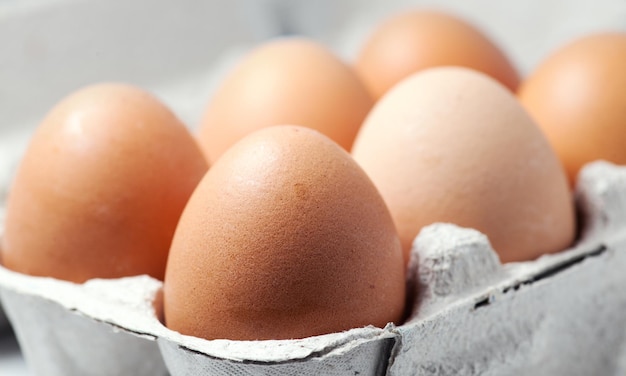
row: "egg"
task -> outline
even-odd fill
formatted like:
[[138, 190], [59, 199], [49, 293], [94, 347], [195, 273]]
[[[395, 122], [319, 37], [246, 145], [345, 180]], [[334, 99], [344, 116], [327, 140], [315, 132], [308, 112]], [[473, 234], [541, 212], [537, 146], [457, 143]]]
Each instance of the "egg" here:
[[373, 104], [373, 100], [365, 87], [352, 69], [321, 44], [308, 39], [293, 37], [273, 40], [262, 44], [245, 56], [239, 65], [226, 77], [210, 100], [202, 119], [198, 138], [209, 160], [213, 162], [232, 145], [247, 134], [264, 127], [283, 124], [296, 124], [316, 129], [332, 139], [345, 149], [349, 150], [360, 125]]
[[507, 57], [499, 47], [477, 28], [464, 20], [446, 12], [422, 9], [406, 11], [393, 15], [380, 24], [367, 39], [358, 54], [355, 64], [355, 68], [374, 97], [378, 99], [394, 85], [411, 74], [431, 67], [442, 66], [461, 66], [480, 71], [493, 77], [498, 80], [512, 91], [516, 90], [519, 83], [518, 73]]
[[19, 167], [8, 198], [4, 233], [1, 245], [2, 260], [5, 267], [26, 274], [51, 277], [80, 283], [92, 278], [112, 278], [144, 274], [163, 280], [168, 252], [178, 219], [191, 193], [209, 166], [187, 128], [157, 99], [140, 89], [125, 84], [107, 83], [86, 87], [65, 98], [49, 112], [34, 134]]
[[405, 300], [405, 272], [400, 242], [389, 212], [376, 188], [347, 152], [319, 132], [305, 127], [284, 125], [265, 128], [249, 135], [230, 148], [213, 166], [197, 187], [184, 211], [174, 237], [164, 283], [164, 310], [166, 327], [184, 334], [209, 339], [251, 340], [301, 338], [370, 325], [383, 327], [390, 322], [399, 323], [403, 316]]
[[367, 173], [381, 193], [390, 210], [406, 253], [422, 227], [437, 222], [447, 222], [476, 229], [486, 234], [503, 262], [530, 260], [542, 254], [563, 250], [573, 242], [575, 230], [574, 207], [565, 174], [554, 152], [541, 132], [510, 91], [486, 75], [466, 68], [447, 67], [430, 69], [410, 76], [398, 84], [377, 103], [360, 130], [351, 153]]
[[574, 185], [578, 172], [584, 164], [599, 159], [603, 159], [619, 164], [626, 164], [626, 33], [613, 32], [593, 34], [576, 40], [557, 50], [537, 67], [535, 71], [525, 80], [519, 91], [519, 99], [545, 133], [567, 171], [570, 184]]

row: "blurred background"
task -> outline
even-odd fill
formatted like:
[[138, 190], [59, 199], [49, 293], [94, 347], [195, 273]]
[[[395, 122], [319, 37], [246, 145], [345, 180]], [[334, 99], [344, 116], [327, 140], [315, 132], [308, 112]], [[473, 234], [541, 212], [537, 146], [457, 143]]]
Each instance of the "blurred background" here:
[[510, 56], [519, 70], [524, 74], [534, 67], [549, 51], [578, 36], [597, 30], [616, 29], [626, 30], [626, 3], [622, 0], [604, 0], [599, 2], [558, 0], [543, 1], [505, 2], [494, 0], [477, 0], [470, 2], [457, 0], [421, 1], [397, 0], [181, 0], [175, 2], [164, 0], [0, 0], [0, 128], [4, 132], [40, 119], [45, 111], [62, 96], [81, 86], [98, 81], [113, 80], [131, 82], [157, 92], [192, 128], [198, 120], [198, 106], [194, 101], [204, 102], [212, 86], [211, 74], [243, 50], [263, 40], [279, 35], [298, 34], [311, 36], [326, 43], [347, 59], [351, 58], [376, 23], [397, 10], [413, 7], [433, 7], [450, 10], [481, 28]]
[[138, 85], [153, 92], [169, 105], [190, 128], [196, 127], [204, 106], [220, 77], [243, 52], [262, 41], [276, 36], [299, 34], [313, 37], [325, 43], [347, 60], [351, 60], [375, 25], [391, 14], [407, 8], [434, 7], [450, 11], [478, 26], [508, 54], [523, 76], [553, 49], [578, 36], [601, 30], [626, 30], [626, 2], [619, 0], [586, 1], [580, 0], [529, 0], [522, 2], [441, 0], [437, 1], [381, 0], [149, 0], [112, 1], [108, 0], [0, 0], [0, 204], [3, 199], [16, 162], [34, 128], [52, 106], [67, 94], [87, 84], [104, 81], [121, 81]]

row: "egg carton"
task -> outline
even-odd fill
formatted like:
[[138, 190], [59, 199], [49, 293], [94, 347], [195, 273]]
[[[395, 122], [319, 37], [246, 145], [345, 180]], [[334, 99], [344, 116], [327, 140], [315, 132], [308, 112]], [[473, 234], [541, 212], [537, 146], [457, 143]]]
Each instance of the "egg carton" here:
[[1, 300], [0, 302], [0, 334], [1, 334], [3, 330], [1, 329], [7, 328], [9, 325], [8, 319], [7, 319], [3, 309], [2, 307]]
[[571, 249], [532, 261], [501, 265], [486, 236], [477, 231], [448, 224], [434, 224], [423, 229], [413, 243], [408, 282], [413, 313], [403, 325], [382, 328], [368, 327], [302, 339], [253, 341], [209, 340], [182, 335], [162, 325], [162, 283], [146, 276], [107, 280], [94, 279], [82, 284], [24, 275], [0, 267], [0, 295], [30, 369], [36, 375], [196, 375], [533, 375], [538, 374], [561, 375], [620, 375], [626, 372], [626, 299], [623, 287], [626, 283], [626, 174], [626, 168], [597, 161], [583, 169], [577, 191], [577, 200], [584, 226], [579, 241]]
[[[52, 279], [23, 276], [0, 267], [0, 294], [32, 373], [44, 375], [135, 375], [236, 374], [423, 375], [626, 374], [626, 357], [623, 283], [626, 179], [624, 169], [599, 162], [584, 171], [578, 189], [578, 201], [584, 220], [584, 230], [575, 248], [531, 262], [500, 265], [483, 234], [445, 224], [430, 225], [417, 237], [413, 251], [410, 285], [416, 294], [414, 313], [404, 325], [361, 329], [298, 340], [250, 342], [220, 340], [207, 341], [174, 333], [161, 325], [160, 282], [144, 276], [112, 280], [93, 280], [81, 285]], [[17, 2], [13, 12], [10, 1], [0, 2], [0, 61], [0, 83], [0, 202], [11, 174], [4, 167], [7, 148], [15, 148], [17, 156], [37, 120], [58, 98], [87, 83], [113, 78], [140, 85], [158, 94], [187, 124], [194, 124], [211, 88], [215, 59], [231, 46], [248, 45], [281, 32], [303, 32], [339, 46], [338, 50], [348, 57], [382, 15], [405, 6], [435, 2], [406, 0], [372, 2], [320, 0], [314, 8], [305, 0], [233, 0], [226, 7], [218, 1], [194, 0], [130, 0], [125, 2], [64, 0]], [[584, 1], [561, 0], [553, 8], [571, 15], [555, 29], [549, 12], [538, 12], [546, 3], [536, 0], [516, 7], [493, 0], [471, 2], [440, 0], [436, 5], [459, 10], [462, 15], [485, 25], [526, 71], [548, 51], [576, 34], [610, 27], [624, 29], [625, 4], [620, 0], [608, 0], [592, 11]], [[510, 27], [520, 19], [538, 25], [532, 29]], [[140, 19], [111, 16], [141, 14], [150, 9], [149, 15]], [[186, 27], [173, 27], [182, 17]], [[363, 10], [365, 16], [349, 20]], [[113, 18], [116, 28], [106, 23]]]

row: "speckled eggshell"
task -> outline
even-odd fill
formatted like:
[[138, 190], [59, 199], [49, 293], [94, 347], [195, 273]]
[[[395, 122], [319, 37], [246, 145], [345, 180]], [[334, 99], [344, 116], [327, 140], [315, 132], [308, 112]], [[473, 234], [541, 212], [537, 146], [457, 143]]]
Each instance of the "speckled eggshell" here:
[[22, 273], [80, 282], [93, 278], [112, 278], [144, 274], [163, 280], [168, 252], [177, 222], [188, 199], [208, 167], [199, 147], [187, 129], [172, 112], [151, 95], [133, 86], [112, 83], [95, 85], [80, 90], [61, 101], [45, 118], [33, 136], [20, 165], [7, 202], [6, 225], [1, 247], [3, 264], [8, 268]]
[[405, 252], [409, 251], [413, 240], [423, 226], [436, 222], [447, 222], [476, 229], [486, 234], [503, 262], [530, 260], [542, 254], [563, 250], [572, 243], [575, 231], [574, 207], [564, 171], [546, 139], [510, 91], [486, 75], [469, 69], [448, 67], [431, 69], [411, 76], [399, 83], [379, 101], [366, 120], [355, 142], [352, 155], [375, 183], [389, 207], [401, 237]]
[[184, 334], [210, 339], [254, 340], [299, 338], [372, 325], [383, 327], [390, 322], [400, 323], [405, 303], [405, 272], [400, 242], [387, 208], [371, 181], [346, 152], [322, 134], [308, 128], [292, 126], [275, 126], [258, 131], [246, 137], [223, 155], [201, 182], [186, 207], [173, 241], [164, 284], [164, 309], [166, 326]]

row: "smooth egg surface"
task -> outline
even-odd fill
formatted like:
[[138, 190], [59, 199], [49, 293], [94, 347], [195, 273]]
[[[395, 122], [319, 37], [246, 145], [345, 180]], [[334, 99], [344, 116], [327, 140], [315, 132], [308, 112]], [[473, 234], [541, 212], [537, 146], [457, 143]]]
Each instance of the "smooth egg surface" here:
[[574, 41], [556, 51], [538, 66], [534, 72], [524, 81], [519, 92], [519, 99], [545, 133], [567, 171], [570, 183], [573, 187], [579, 170], [584, 164], [599, 159], [603, 159], [619, 164], [626, 164], [626, 33], [606, 32], [587, 36]]
[[77, 282], [93, 278], [112, 278], [144, 274], [163, 280], [168, 252], [178, 219], [191, 193], [209, 167], [197, 144], [187, 129], [174, 114], [150, 94], [128, 84], [97, 84], [80, 90], [63, 100], [49, 112], [36, 131], [21, 162], [7, 201], [6, 225], [1, 248], [3, 263], [7, 268], [27, 274], [52, 277]]
[[364, 169], [378, 188], [390, 209], [407, 255], [414, 239], [422, 227], [437, 222], [447, 222], [476, 229], [486, 234], [503, 262], [530, 260], [542, 254], [563, 250], [573, 242], [575, 229], [574, 206], [563, 169], [546, 139], [510, 91], [486, 75], [468, 68], [432, 68], [408, 77], [386, 94], [376, 105], [361, 128], [354, 145], [353, 156]]
[[475, 26], [458, 17], [443, 11], [417, 9], [399, 13], [385, 20], [376, 28], [366, 41], [360, 51], [355, 64], [355, 68], [366, 84], [373, 96], [378, 99], [394, 85], [406, 77], [418, 71], [437, 66], [461, 66], [480, 71], [493, 77], [511, 90], [516, 90], [519, 83], [519, 76], [513, 65], [501, 49]]
[[166, 326], [183, 334], [209, 339], [255, 340], [301, 338], [370, 325], [383, 327], [390, 322], [401, 323], [405, 303], [405, 270], [400, 242], [389, 212], [376, 188], [347, 152], [317, 131], [298, 126], [274, 126], [254, 132], [237, 143], [220, 158], [200, 183], [184, 211], [173, 241], [164, 284], [164, 311]]
[[360, 125], [373, 104], [373, 99], [354, 71], [324, 46], [311, 40], [293, 37], [273, 40], [257, 47], [227, 76], [210, 100], [203, 117], [199, 131], [199, 139], [204, 151], [211, 162], [216, 161], [229, 147], [249, 133], [267, 126], [286, 124], [296, 124], [316, 129], [332, 139], [345, 149], [349, 150]]

